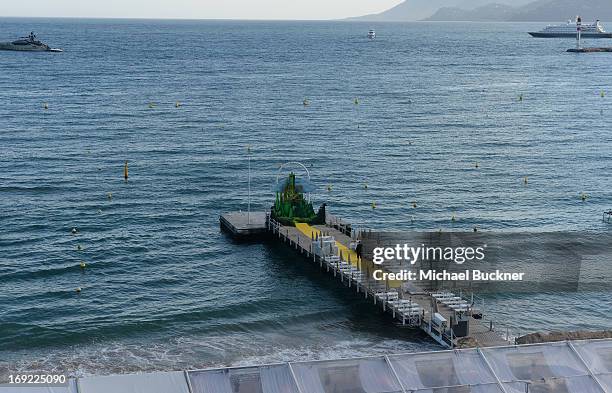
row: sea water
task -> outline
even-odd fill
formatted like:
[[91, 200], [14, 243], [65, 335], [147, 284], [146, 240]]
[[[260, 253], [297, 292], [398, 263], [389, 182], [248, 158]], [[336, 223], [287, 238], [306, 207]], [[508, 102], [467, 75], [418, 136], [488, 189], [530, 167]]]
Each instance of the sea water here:
[[[332, 213], [356, 224], [378, 229], [517, 231], [611, 231], [601, 212], [612, 207], [611, 145], [612, 71], [608, 54], [578, 55], [564, 53], [574, 40], [535, 40], [526, 34], [540, 24], [428, 23], [264, 22], [39, 19], [1, 19], [0, 40], [9, 40], [34, 30], [49, 46], [64, 48], [64, 54], [0, 52], [0, 370], [66, 370], [77, 375], [192, 368], [428, 350], [439, 348], [420, 333], [398, 327], [375, 307], [317, 270], [281, 244], [253, 242], [237, 244], [219, 231], [219, 213], [247, 209], [248, 145], [251, 152], [251, 209], [264, 210], [274, 202], [273, 187], [280, 163], [299, 160], [308, 168], [318, 189], [311, 197], [315, 203], [327, 202]], [[539, 330], [609, 328], [610, 293], [496, 295], [485, 299], [491, 314], [517, 334]], [[123, 181], [123, 165], [128, 160], [130, 181]], [[371, 27], [378, 32], [375, 41], [365, 37]]]

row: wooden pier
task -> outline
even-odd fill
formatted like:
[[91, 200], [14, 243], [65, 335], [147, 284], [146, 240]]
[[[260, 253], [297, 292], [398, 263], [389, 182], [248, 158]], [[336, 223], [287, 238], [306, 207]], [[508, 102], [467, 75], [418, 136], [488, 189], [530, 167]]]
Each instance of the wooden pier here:
[[390, 273], [400, 271], [403, 266], [390, 264], [383, 267], [374, 264], [368, 260], [359, 258], [353, 249], [354, 240], [351, 236], [350, 224], [332, 217], [327, 219], [326, 225], [295, 224], [297, 226], [284, 226], [266, 214], [265, 225], [268, 232], [273, 238], [285, 243], [303, 256], [305, 260], [318, 265], [322, 270], [338, 279], [344, 286], [361, 294], [394, 318], [399, 324], [421, 329], [442, 346], [448, 348], [479, 346], [483, 347], [513, 344], [508, 332], [500, 332], [492, 321], [485, 319], [482, 310], [475, 309], [473, 302], [462, 298], [461, 294], [440, 291], [432, 292], [422, 288], [415, 284], [401, 281], [377, 280], [373, 278], [374, 270], [383, 270]]

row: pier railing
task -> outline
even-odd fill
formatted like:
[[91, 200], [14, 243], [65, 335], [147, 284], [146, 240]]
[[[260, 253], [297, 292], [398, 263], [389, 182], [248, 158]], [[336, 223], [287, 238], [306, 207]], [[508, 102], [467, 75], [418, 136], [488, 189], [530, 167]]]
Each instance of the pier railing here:
[[[318, 262], [320, 266], [350, 288], [354, 288], [359, 293], [363, 293], [365, 298], [372, 297], [375, 303], [382, 307], [383, 311], [391, 313], [393, 317], [400, 320], [403, 325], [421, 326], [424, 314], [422, 308], [418, 307], [414, 301], [405, 299], [399, 285], [388, 280], [377, 281], [372, 278], [374, 268], [371, 264], [356, 257], [351, 258], [351, 252], [340, 253], [335, 245], [337, 240], [324, 231], [318, 231], [316, 237], [309, 238], [293, 227], [289, 228], [276, 221], [268, 214], [266, 218], [266, 226], [273, 236], [281, 239], [314, 262]], [[337, 228], [330, 226], [346, 236], [351, 236], [350, 229], [348, 235]], [[345, 228], [350, 228], [341, 225], [338, 220], [334, 223]]]

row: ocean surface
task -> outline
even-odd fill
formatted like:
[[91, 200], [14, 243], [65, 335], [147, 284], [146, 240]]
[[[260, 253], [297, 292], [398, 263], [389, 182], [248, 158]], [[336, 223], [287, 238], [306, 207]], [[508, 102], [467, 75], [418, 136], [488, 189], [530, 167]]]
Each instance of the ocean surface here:
[[[236, 243], [219, 231], [218, 214], [247, 208], [247, 146], [251, 145], [252, 209], [263, 210], [273, 202], [272, 189], [280, 163], [299, 160], [308, 167], [319, 190], [312, 196], [316, 203], [327, 202], [332, 212], [358, 225], [382, 229], [512, 231], [611, 231], [612, 225], [601, 222], [602, 212], [612, 207], [612, 69], [609, 54], [576, 55], [565, 53], [575, 40], [537, 40], [525, 34], [543, 24], [282, 22], [0, 19], [0, 42], [35, 31], [48, 45], [65, 49], [64, 54], [0, 52], [0, 370], [67, 371], [73, 375], [180, 369], [429, 350], [439, 348], [420, 333], [397, 327], [368, 303], [319, 272], [283, 246], [272, 243]], [[492, 295], [486, 299], [489, 312], [515, 334], [539, 330], [611, 328], [612, 296], [608, 293]], [[130, 182], [123, 182], [123, 161], [129, 160]], [[365, 38], [370, 27], [378, 32], [375, 41]]]

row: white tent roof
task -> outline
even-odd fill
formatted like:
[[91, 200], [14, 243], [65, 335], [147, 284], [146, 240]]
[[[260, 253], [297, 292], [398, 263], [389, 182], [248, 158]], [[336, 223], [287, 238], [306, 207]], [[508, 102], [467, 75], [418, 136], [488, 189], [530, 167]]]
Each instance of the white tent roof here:
[[527, 390], [550, 393], [601, 393], [612, 392], [612, 340], [592, 340], [528, 345], [403, 354], [355, 359], [285, 363], [270, 366], [231, 368], [187, 372], [193, 393], [332, 393], [342, 391], [357, 393], [431, 393], [437, 391], [469, 393], [523, 393]]
[[524, 393], [528, 391], [550, 393], [601, 393], [612, 392], [612, 339], [602, 340], [570, 341], [554, 343], [404, 354], [353, 359], [297, 362], [251, 367], [226, 368], [194, 371], [80, 378], [67, 387], [0, 387], [0, 393], [331, 393], [340, 392], [363, 393], [430, 393], [442, 391], [452, 393]]
[[187, 383], [186, 377], [184, 372], [166, 372], [162, 373], [140, 374], [113, 375], [109, 376], [86, 377], [78, 379], [78, 385], [79, 393], [190, 393]]

